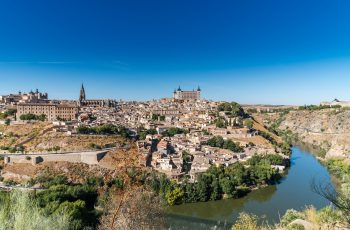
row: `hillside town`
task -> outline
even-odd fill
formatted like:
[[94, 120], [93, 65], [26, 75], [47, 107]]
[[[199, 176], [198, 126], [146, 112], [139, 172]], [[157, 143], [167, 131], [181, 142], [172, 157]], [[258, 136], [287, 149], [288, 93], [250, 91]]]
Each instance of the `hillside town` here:
[[[82, 84], [78, 100], [50, 100], [47, 93], [35, 92], [12, 94], [0, 97], [2, 118], [0, 123], [10, 125], [29, 124], [44, 121], [51, 123], [49, 130], [62, 133], [68, 136], [81, 134], [83, 129], [89, 130], [95, 127], [107, 126], [124, 127], [129, 137], [135, 140], [138, 148], [140, 166], [148, 167], [165, 174], [168, 178], [179, 182], [186, 177], [191, 182], [195, 182], [199, 175], [205, 172], [213, 165], [226, 167], [237, 162], [246, 161], [256, 154], [279, 154], [284, 157], [289, 157], [283, 154], [283, 149], [262, 135], [269, 132], [253, 119], [236, 103], [229, 103], [212, 101], [201, 98], [201, 89], [185, 91], [178, 87], [171, 98], [141, 102], [131, 101], [119, 101], [108, 99], [87, 99], [85, 89]], [[277, 169], [283, 171], [285, 166], [275, 165]], [[35, 149], [30, 152], [22, 148], [20, 152], [35, 153]], [[94, 134], [87, 131], [83, 134]], [[7, 153], [10, 151], [5, 149], [3, 153]]]

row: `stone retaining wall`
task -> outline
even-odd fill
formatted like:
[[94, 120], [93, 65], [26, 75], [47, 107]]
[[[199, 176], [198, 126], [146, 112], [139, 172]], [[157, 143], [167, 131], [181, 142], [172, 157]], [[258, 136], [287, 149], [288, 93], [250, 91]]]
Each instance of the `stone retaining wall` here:
[[5, 164], [22, 163], [30, 163], [34, 165], [35, 165], [42, 162], [61, 162], [80, 163], [84, 163], [92, 165], [94, 164], [98, 164], [99, 162], [105, 155], [108, 151], [101, 151], [97, 152], [80, 152], [76, 153], [56, 154], [24, 154], [18, 155], [20, 154], [6, 155], [4, 159]]

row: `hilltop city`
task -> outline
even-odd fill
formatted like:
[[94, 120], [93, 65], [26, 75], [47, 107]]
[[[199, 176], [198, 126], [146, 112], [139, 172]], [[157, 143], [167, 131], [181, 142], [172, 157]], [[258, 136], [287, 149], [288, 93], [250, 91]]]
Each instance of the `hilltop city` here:
[[[129, 102], [106, 99], [87, 99], [87, 92], [82, 84], [78, 101], [62, 100], [50, 100], [48, 94], [39, 91], [6, 95], [0, 97], [2, 111], [15, 111], [14, 116], [9, 115], [2, 123], [16, 125], [41, 121], [52, 122], [52, 129], [70, 136], [80, 134], [94, 134], [94, 127], [108, 126], [124, 127], [128, 136], [136, 140], [139, 156], [139, 165], [146, 167], [150, 167], [167, 175], [169, 179], [180, 181], [185, 177], [194, 183], [200, 174], [207, 171], [211, 165], [228, 166], [240, 161], [245, 161], [255, 154], [274, 154], [279, 153], [285, 157], [282, 153], [282, 149], [269, 142], [264, 136], [268, 131], [261, 125], [255, 121], [236, 103], [215, 102], [201, 98], [201, 90], [199, 86], [196, 90], [185, 91], [178, 87], [170, 98], [141, 102]], [[277, 169], [284, 170], [284, 166], [276, 164]]]
[[[343, 161], [338, 159], [348, 159], [349, 145], [347, 138], [349, 126], [341, 122], [350, 118], [349, 102], [336, 100], [315, 105], [294, 106], [254, 105], [241, 105], [235, 102], [215, 101], [202, 98], [202, 89], [185, 90], [180, 87], [169, 93], [169, 97], [147, 101], [128, 101], [109, 99], [90, 99], [88, 89], [82, 84], [75, 100], [60, 100], [50, 99], [48, 93], [37, 90], [28, 92], [0, 96], [0, 189], [7, 191], [18, 190], [33, 191], [42, 210], [56, 216], [59, 210], [71, 210], [68, 214], [79, 230], [87, 226], [109, 229], [111, 225], [116, 224], [116, 229], [135, 229], [140, 222], [155, 228], [163, 226], [163, 211], [165, 207], [180, 206], [185, 203], [192, 203], [241, 198], [253, 194], [255, 190], [273, 190], [288, 177], [298, 176], [290, 173], [299, 150], [291, 147], [294, 143], [311, 147], [319, 160], [338, 170], [338, 163], [343, 169]], [[289, 220], [289, 209], [283, 217], [288, 225], [299, 224], [305, 218]], [[314, 158], [313, 167], [321, 167]], [[301, 223], [311, 225], [312, 219]], [[14, 196], [12, 203], [19, 199]], [[317, 212], [308, 209], [304, 212]], [[123, 211], [118, 213], [119, 205]], [[299, 153], [301, 158], [307, 156]], [[141, 211], [144, 215], [139, 217]]]

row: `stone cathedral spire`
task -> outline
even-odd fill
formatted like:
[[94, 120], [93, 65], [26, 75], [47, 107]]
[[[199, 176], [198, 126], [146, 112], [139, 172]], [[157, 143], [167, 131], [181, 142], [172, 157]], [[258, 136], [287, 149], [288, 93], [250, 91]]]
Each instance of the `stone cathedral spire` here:
[[85, 91], [83, 84], [82, 83], [80, 91], [80, 95], [79, 100], [80, 102], [86, 100], [86, 96]]

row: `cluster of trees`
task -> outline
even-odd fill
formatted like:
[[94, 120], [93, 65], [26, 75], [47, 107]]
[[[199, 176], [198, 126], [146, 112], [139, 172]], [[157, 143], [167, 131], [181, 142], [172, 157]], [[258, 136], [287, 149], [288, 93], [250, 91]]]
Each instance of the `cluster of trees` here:
[[235, 102], [231, 102], [231, 103], [226, 102], [221, 104], [218, 107], [218, 111], [221, 111], [228, 112], [234, 117], [246, 117], [247, 115], [243, 109], [239, 104]]
[[339, 178], [344, 181], [345, 183], [347, 179], [350, 178], [350, 165], [346, 163], [345, 163], [343, 159], [331, 159], [326, 162], [326, 166], [331, 173], [338, 178]]
[[187, 130], [175, 127], [172, 127], [162, 133], [162, 136], [172, 137], [178, 134], [185, 134], [189, 132]]
[[283, 141], [284, 142], [278, 142], [268, 133], [263, 131], [259, 131], [259, 135], [263, 137], [267, 140], [274, 146], [276, 150], [280, 150], [284, 155], [289, 156], [291, 155], [291, 144], [295, 142], [297, 140], [297, 136], [293, 134], [290, 130], [282, 131], [280, 130], [276, 131], [276, 129], [270, 129], [272, 128], [268, 129], [274, 132], [272, 133], [277, 133], [278, 136], [282, 137]]
[[68, 214], [70, 218], [71, 229], [82, 229], [89, 226], [93, 227], [97, 226], [98, 222], [98, 216], [96, 211], [94, 207], [98, 196], [96, 188], [88, 185], [80, 185], [72, 186], [64, 184], [57, 185], [53, 185], [48, 189], [37, 193], [36, 200], [38, 204], [45, 216], [49, 216], [56, 213], [60, 213], [64, 212]]
[[138, 131], [139, 139], [144, 140], [145, 140], [147, 135], [156, 135], [158, 133], [156, 129], [152, 129], [144, 130], [146, 129], [141, 129]]
[[254, 125], [254, 121], [250, 118], [246, 118], [248, 119], [244, 119], [243, 124], [243, 125], [249, 129], [252, 129]]
[[186, 183], [178, 184], [167, 179], [165, 175], [154, 174], [150, 177], [149, 184], [152, 189], [166, 200], [169, 205], [175, 205], [183, 203], [204, 202], [211, 200], [219, 200], [224, 197], [229, 198], [237, 198], [245, 195], [253, 188], [262, 185], [272, 184], [278, 181], [281, 177], [278, 171], [272, 168], [270, 162], [275, 161], [279, 161], [279, 159], [269, 156], [262, 157], [257, 157], [246, 165], [240, 163], [236, 163], [227, 167], [221, 166], [217, 167], [212, 165], [207, 171], [207, 172], [200, 175], [195, 183]]
[[277, 141], [267, 132], [263, 131], [259, 131], [259, 133], [257, 133], [265, 139], [268, 140], [271, 144], [276, 145], [278, 145]]
[[58, 210], [53, 214], [49, 216], [44, 215], [41, 208], [37, 204], [35, 197], [30, 193], [18, 191], [14, 191], [10, 192], [4, 192], [0, 193], [0, 213], [1, 229], [68, 229], [74, 229], [70, 225], [70, 218], [66, 212], [61, 212]]
[[152, 117], [153, 122], [154, 121], [159, 121], [157, 120], [164, 121], [165, 121], [165, 116], [163, 115], [153, 114]]
[[269, 154], [265, 155], [255, 155], [251, 158], [248, 160], [248, 164], [251, 165], [256, 165], [263, 161], [266, 161], [268, 164], [273, 165], [288, 165], [289, 163], [289, 161], [281, 156], [276, 154]]
[[17, 145], [15, 146], [0, 146], [0, 150], [6, 150], [10, 152], [11, 153], [21, 152], [22, 154], [25, 150], [25, 147], [22, 145]]
[[219, 136], [216, 136], [208, 140], [208, 145], [212, 147], [216, 147], [224, 149], [226, 149], [230, 150], [234, 152], [243, 152], [244, 150], [239, 144], [239, 143], [234, 142], [231, 140], [224, 140], [223, 137]]
[[214, 122], [217, 128], [227, 128], [227, 126], [231, 126], [230, 122], [226, 120], [226, 119], [222, 117], [218, 117]]
[[82, 184], [73, 184], [68, 181], [67, 177], [63, 176], [54, 176], [45, 173], [30, 181], [28, 185], [33, 185], [39, 183], [46, 189], [33, 192], [15, 191], [0, 193], [0, 213], [1, 229], [64, 229], [68, 230], [91, 229], [99, 229], [103, 230], [112, 229], [132, 229], [159, 228], [163, 229], [163, 211], [161, 203], [161, 198], [143, 186], [147, 178], [148, 174], [133, 168], [127, 170], [129, 178], [119, 177], [114, 177], [107, 181], [102, 177], [87, 177]]
[[226, 128], [229, 126], [236, 126], [240, 127], [245, 126], [250, 129], [252, 129], [254, 124], [253, 120], [250, 118], [246, 118], [238, 117], [234, 119], [230, 119], [228, 120], [223, 117], [218, 117], [214, 122], [217, 128]]
[[[188, 130], [175, 127], [172, 127], [167, 130], [161, 133], [162, 136], [168, 137], [172, 137], [176, 135], [177, 134], [184, 134], [188, 133]], [[147, 135], [154, 135], [158, 134], [157, 130], [155, 129], [144, 129], [140, 128], [138, 131], [139, 139], [143, 140], [145, 139]]]
[[21, 120], [33, 120], [44, 121], [46, 120], [46, 116], [45, 114], [37, 115], [29, 113], [27, 114], [22, 114], [20, 117]]
[[98, 214], [95, 209], [95, 205], [98, 197], [97, 189], [99, 184], [97, 183], [93, 184], [86, 182], [83, 184], [74, 185], [69, 183], [67, 177], [59, 175], [61, 176], [40, 176], [30, 181], [29, 184], [33, 185], [34, 184], [39, 183], [46, 189], [36, 193], [32, 198], [34, 202], [40, 210], [43, 216], [48, 217], [55, 216], [64, 213], [69, 221], [69, 229], [83, 229], [87, 227], [91, 227], [95, 228], [98, 224]]
[[7, 109], [9, 110], [4, 111], [6, 112], [0, 113], [0, 120], [3, 120], [9, 117], [10, 116], [14, 116], [17, 112], [17, 110], [15, 109]]
[[106, 125], [90, 127], [88, 126], [80, 126], [77, 128], [77, 132], [80, 134], [88, 134], [107, 135], [121, 135], [121, 136], [126, 138], [130, 136], [129, 135], [127, 128], [123, 127], [118, 127], [114, 125], [108, 124], [104, 124]]

